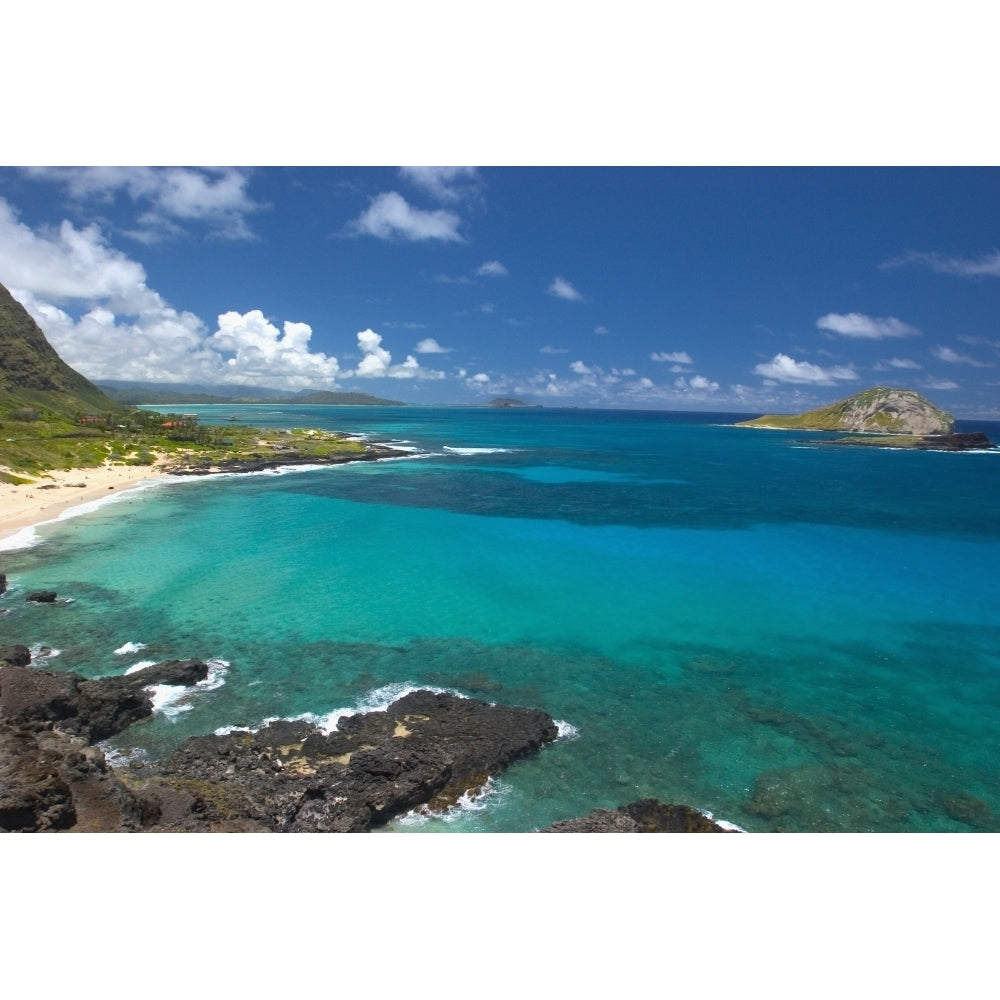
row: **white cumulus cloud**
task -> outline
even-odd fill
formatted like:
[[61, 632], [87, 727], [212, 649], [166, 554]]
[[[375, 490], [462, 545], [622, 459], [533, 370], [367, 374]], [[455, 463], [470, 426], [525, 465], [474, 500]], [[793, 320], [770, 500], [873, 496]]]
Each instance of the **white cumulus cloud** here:
[[705, 377], [700, 375], [696, 375], [688, 379], [679, 376], [674, 382], [675, 388], [681, 391], [695, 390], [695, 392], [705, 392], [712, 393], [717, 392], [720, 387], [719, 383], [712, 381]]
[[446, 242], [465, 242], [458, 231], [461, 219], [455, 213], [445, 210], [426, 211], [410, 206], [398, 192], [385, 192], [372, 199], [367, 209], [355, 220], [348, 224], [347, 231], [355, 235], [370, 235], [382, 239], [402, 238], [411, 241], [438, 240]]
[[840, 366], [826, 369], [808, 362], [797, 361], [782, 353], [777, 353], [770, 362], [758, 364], [753, 371], [757, 374], [778, 382], [793, 383], [805, 383], [821, 385], [832, 385], [838, 380], [856, 380], [859, 376], [852, 368]]
[[859, 313], [840, 314], [830, 313], [816, 320], [816, 327], [850, 338], [869, 339], [899, 338], [920, 335], [920, 330], [894, 317], [875, 318]]
[[79, 230], [66, 220], [56, 230], [37, 233], [18, 221], [7, 202], [0, 197], [0, 273], [14, 296], [26, 307], [65, 362], [89, 378], [145, 381], [254, 384], [291, 389], [329, 385], [338, 373], [337, 359], [308, 349], [312, 330], [304, 323], [285, 323], [282, 332], [269, 323], [259, 311], [223, 314], [214, 333], [193, 313], [176, 310], [147, 284], [143, 266], [112, 247], [95, 224]]
[[475, 274], [479, 276], [498, 277], [507, 276], [509, 272], [505, 266], [500, 262], [496, 260], [490, 260], [485, 262], [476, 269]]
[[227, 357], [224, 362], [228, 376], [227, 380], [245, 384], [295, 388], [306, 388], [320, 383], [331, 384], [339, 375], [339, 364], [335, 357], [309, 351], [312, 329], [307, 323], [285, 321], [281, 331], [266, 319], [260, 310], [252, 310], [244, 314], [232, 310], [218, 317], [218, 329], [208, 340], [207, 345]]
[[414, 356], [408, 355], [403, 363], [393, 364], [390, 352], [382, 346], [382, 336], [369, 328], [357, 334], [357, 342], [363, 356], [353, 373], [344, 374], [362, 378], [380, 378], [384, 377], [402, 379], [414, 378], [423, 379], [444, 379], [446, 373], [422, 368]]
[[673, 362], [678, 364], [687, 365], [693, 364], [693, 360], [687, 352], [681, 351], [676, 352], [653, 352], [649, 355], [651, 360], [659, 362]]
[[453, 348], [447, 348], [440, 345], [435, 338], [425, 338], [417, 343], [414, 349], [415, 353], [428, 354], [442, 354], [451, 352]]
[[570, 282], [560, 277], [555, 277], [548, 288], [548, 292], [556, 297], [569, 301], [581, 301], [583, 296]]
[[110, 247], [96, 224], [79, 230], [65, 219], [56, 232], [37, 234], [19, 221], [10, 205], [0, 197], [0, 271], [8, 288], [24, 290], [43, 298], [61, 302], [74, 299], [108, 301], [116, 311], [126, 309], [135, 311], [155, 306], [160, 297], [146, 288], [144, 267], [121, 252]]

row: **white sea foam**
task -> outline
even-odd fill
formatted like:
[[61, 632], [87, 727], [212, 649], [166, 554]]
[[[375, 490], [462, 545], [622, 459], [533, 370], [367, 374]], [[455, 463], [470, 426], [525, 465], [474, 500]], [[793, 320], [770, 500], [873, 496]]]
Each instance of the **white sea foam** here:
[[160, 713], [171, 719], [183, 712], [190, 711], [193, 707], [188, 700], [190, 692], [188, 688], [183, 686], [161, 685], [156, 685], [145, 688], [151, 696], [154, 713]]
[[713, 820], [717, 825], [728, 831], [746, 833], [748, 831], [736, 824], [725, 820]]
[[115, 655], [127, 655], [138, 652], [146, 647], [146, 643], [128, 641], [120, 647], [114, 650]]
[[747, 833], [745, 829], [732, 822], [715, 818], [711, 812], [707, 810], [699, 810], [706, 818], [724, 829], [728, 831]]
[[124, 750], [110, 745], [108, 740], [97, 744], [98, 748], [104, 753], [105, 759], [109, 766], [116, 769], [126, 767], [135, 762], [145, 762], [148, 758], [148, 752], [141, 748], [133, 748]]
[[34, 547], [38, 543], [39, 539], [34, 526], [29, 526], [11, 535], [4, 539], [0, 539], [0, 551], [12, 551]]
[[579, 735], [579, 729], [566, 721], [556, 719], [555, 722], [558, 731], [557, 740], [569, 740], [576, 739]]
[[368, 691], [354, 706], [336, 709], [320, 717], [313, 717], [308, 721], [314, 721], [317, 726], [326, 733], [336, 732], [339, 718], [353, 715], [386, 710], [391, 704], [404, 696], [419, 690], [432, 690], [435, 694], [447, 693], [462, 697], [468, 697], [457, 691], [441, 688], [430, 687], [426, 685], [414, 685], [409, 682], [399, 682]]
[[126, 675], [132, 674], [154, 665], [158, 661], [152, 660], [140, 660], [128, 668], [125, 672]]
[[374, 463], [405, 462], [427, 458], [434, 457], [433, 453], [420, 452], [415, 450], [415, 451], [400, 455], [383, 457], [376, 459]]
[[335, 709], [322, 715], [308, 712], [293, 716], [273, 716], [263, 719], [257, 726], [249, 727], [236, 726], [230, 727], [221, 727], [215, 731], [217, 735], [223, 735], [227, 732], [234, 731], [257, 732], [275, 722], [306, 722], [315, 726], [326, 734], [336, 732], [339, 718], [385, 710], [394, 702], [408, 694], [421, 690], [429, 690], [436, 694], [445, 693], [464, 698], [469, 697], [458, 690], [420, 685], [415, 685], [409, 682], [399, 682], [371, 690], [363, 695], [354, 705]]
[[250, 733], [256, 731], [246, 727], [233, 725], [220, 727], [214, 730], [213, 734], [217, 736], [225, 736], [235, 732], [245, 732]]
[[501, 448], [497, 447], [461, 447], [443, 446], [443, 450], [455, 454], [469, 456], [483, 454], [510, 453], [518, 449]]
[[37, 666], [61, 655], [62, 650], [56, 648], [52, 648], [39, 643], [30, 647], [31, 661], [34, 666]]
[[[217, 689], [224, 684], [229, 662], [218, 657], [205, 661], [208, 668], [208, 673], [205, 679], [190, 687], [175, 685], [152, 685], [146, 688], [152, 698], [154, 714], [158, 712], [171, 719], [183, 712], [190, 711], [194, 706], [190, 700], [198, 694]], [[133, 666], [128, 673], [137, 668]]]
[[424, 826], [435, 821], [451, 824], [466, 818], [470, 814], [501, 806], [510, 792], [510, 786], [490, 775], [479, 789], [468, 790], [459, 798], [455, 804], [440, 812], [433, 812], [425, 806], [419, 806], [394, 820], [395, 825], [414, 827]]

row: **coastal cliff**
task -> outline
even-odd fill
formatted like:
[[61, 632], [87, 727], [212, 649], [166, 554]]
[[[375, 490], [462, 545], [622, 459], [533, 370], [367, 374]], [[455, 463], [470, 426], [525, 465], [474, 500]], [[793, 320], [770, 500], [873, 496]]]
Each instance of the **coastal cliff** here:
[[740, 422], [736, 426], [821, 431], [842, 431], [858, 433], [898, 434], [922, 437], [930, 435], [950, 435], [954, 432], [955, 419], [951, 414], [933, 405], [929, 400], [912, 390], [876, 387], [826, 406], [795, 415], [768, 414], [752, 420]]

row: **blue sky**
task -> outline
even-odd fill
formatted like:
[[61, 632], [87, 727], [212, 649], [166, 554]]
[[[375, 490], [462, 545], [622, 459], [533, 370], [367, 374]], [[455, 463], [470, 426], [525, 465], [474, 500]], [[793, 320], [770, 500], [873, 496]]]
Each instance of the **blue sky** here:
[[25, 304], [65, 360], [91, 378], [362, 391], [411, 403], [482, 403], [501, 395], [549, 405], [792, 412], [880, 384], [914, 388], [958, 415], [1000, 417], [1000, 171], [994, 168], [536, 167], [7, 168], [0, 169], [0, 280]]

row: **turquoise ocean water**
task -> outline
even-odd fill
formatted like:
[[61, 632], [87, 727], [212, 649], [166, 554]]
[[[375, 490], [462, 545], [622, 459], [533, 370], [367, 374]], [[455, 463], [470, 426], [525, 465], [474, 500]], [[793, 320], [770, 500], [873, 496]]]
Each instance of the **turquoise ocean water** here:
[[[307, 713], [321, 719], [386, 703], [408, 687], [430, 686], [503, 703], [542, 707], [565, 725], [560, 740], [492, 781], [485, 795], [439, 820], [406, 816], [388, 829], [403, 832], [522, 831], [649, 796], [696, 806], [752, 831], [1000, 831], [1000, 581], [1000, 453], [945, 454], [821, 446], [823, 435], [734, 429], [732, 415], [537, 409], [185, 406], [208, 423], [235, 418], [264, 428], [323, 427], [405, 444], [412, 458], [299, 471], [166, 482], [36, 530], [33, 545], [0, 552], [11, 590], [0, 599], [0, 641], [32, 645], [40, 664], [94, 676], [121, 672], [140, 661], [195, 657], [214, 661], [213, 682], [112, 741], [108, 750], [161, 756], [191, 735]], [[72, 600], [53, 606], [25, 604], [25, 591], [44, 587]], [[1000, 427], [976, 422], [996, 440]]]

